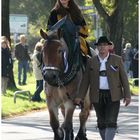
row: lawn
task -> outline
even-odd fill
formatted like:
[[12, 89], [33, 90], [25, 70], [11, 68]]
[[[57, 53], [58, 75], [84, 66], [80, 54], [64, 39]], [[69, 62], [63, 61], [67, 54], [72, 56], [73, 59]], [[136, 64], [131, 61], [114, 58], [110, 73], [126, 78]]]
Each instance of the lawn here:
[[[46, 103], [44, 102], [39, 102], [41, 103], [35, 102], [29, 102], [29, 99], [27, 94], [21, 94], [17, 95], [16, 102], [15, 104], [14, 101], [14, 92], [17, 90], [29, 90], [32, 96], [34, 94], [35, 88], [35, 79], [33, 73], [28, 73], [27, 76], [27, 85], [21, 86], [20, 87], [17, 83], [17, 61], [15, 61], [14, 64], [14, 75], [16, 84], [18, 89], [9, 89], [8, 88], [7, 93], [4, 97], [4, 95], [1, 96], [2, 105], [1, 110], [2, 114], [2, 118], [13, 116], [19, 114], [20, 114], [34, 110], [37, 110], [46, 108]], [[136, 87], [132, 86], [132, 79], [129, 80], [130, 84], [131, 93], [138, 95], [138, 87]], [[41, 94], [41, 98], [45, 100], [45, 96], [43, 91]]]
[[138, 84], [139, 79], [137, 78], [133, 78], [135, 79], [130, 79], [129, 81], [131, 94], [135, 95], [139, 95], [139, 85], [138, 87], [139, 83]]
[[[13, 116], [19, 114], [20, 114], [31, 111], [32, 110], [37, 110], [42, 109], [46, 107], [46, 103], [44, 102], [39, 102], [41, 103], [35, 102], [31, 102], [30, 103], [29, 98], [27, 94], [18, 94], [16, 98], [16, 103], [14, 103], [14, 92], [17, 90], [29, 90], [32, 96], [34, 93], [36, 84], [35, 86], [35, 79], [33, 73], [28, 73], [27, 76], [27, 85], [21, 86], [20, 87], [17, 83], [17, 61], [15, 61], [14, 64], [14, 75], [16, 84], [18, 89], [9, 89], [8, 88], [7, 93], [4, 97], [4, 95], [1, 95], [1, 100], [2, 104], [1, 108], [2, 118]], [[42, 90], [41, 97], [41, 98], [45, 100], [45, 96], [43, 91]]]

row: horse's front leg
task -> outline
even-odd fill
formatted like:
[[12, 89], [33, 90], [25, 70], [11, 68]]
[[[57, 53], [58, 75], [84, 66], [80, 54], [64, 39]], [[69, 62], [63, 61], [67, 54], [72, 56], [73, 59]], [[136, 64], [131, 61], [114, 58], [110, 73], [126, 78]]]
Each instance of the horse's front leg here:
[[69, 100], [70, 101], [65, 102], [64, 104], [65, 110], [65, 114], [64, 123], [62, 125], [63, 130], [64, 128], [65, 135], [63, 140], [73, 140], [74, 139], [73, 130], [73, 124], [72, 123], [73, 115], [75, 107], [73, 104], [73, 102]]
[[80, 114], [79, 115], [80, 123], [80, 127], [77, 135], [75, 139], [76, 140], [88, 140], [86, 136], [86, 124], [90, 111], [90, 107], [91, 107], [89, 98], [89, 94], [87, 94], [85, 100], [84, 101], [84, 105], [82, 109], [81, 110]]
[[55, 102], [51, 100], [50, 102], [48, 98], [48, 100], [47, 102], [50, 118], [50, 124], [53, 130], [54, 134], [54, 140], [63, 140], [63, 132], [59, 125], [58, 116], [58, 107], [55, 103]]

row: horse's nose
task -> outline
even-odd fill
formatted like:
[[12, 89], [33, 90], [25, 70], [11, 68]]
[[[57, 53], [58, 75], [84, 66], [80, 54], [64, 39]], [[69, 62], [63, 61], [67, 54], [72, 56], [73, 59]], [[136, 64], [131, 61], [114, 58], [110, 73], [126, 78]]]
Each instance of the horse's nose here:
[[44, 76], [44, 80], [48, 82], [48, 83], [52, 82], [50, 83], [58, 81], [59, 71], [57, 70], [48, 69], [46, 70], [45, 71], [43, 75]]

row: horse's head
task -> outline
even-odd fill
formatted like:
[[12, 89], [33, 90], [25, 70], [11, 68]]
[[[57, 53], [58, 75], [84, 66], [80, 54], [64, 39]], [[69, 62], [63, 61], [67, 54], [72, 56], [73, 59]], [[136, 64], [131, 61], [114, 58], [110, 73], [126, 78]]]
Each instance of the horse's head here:
[[56, 31], [50, 34], [46, 34], [46, 33], [42, 31], [44, 30], [40, 30], [40, 33], [42, 37], [46, 40], [44, 44], [44, 46], [42, 52], [43, 61], [44, 65], [43, 70], [43, 74], [44, 80], [45, 80], [49, 83], [55, 83], [53, 82], [58, 81], [59, 75], [67, 71], [67, 52], [68, 52], [66, 44], [63, 39], [60, 35], [58, 31]]

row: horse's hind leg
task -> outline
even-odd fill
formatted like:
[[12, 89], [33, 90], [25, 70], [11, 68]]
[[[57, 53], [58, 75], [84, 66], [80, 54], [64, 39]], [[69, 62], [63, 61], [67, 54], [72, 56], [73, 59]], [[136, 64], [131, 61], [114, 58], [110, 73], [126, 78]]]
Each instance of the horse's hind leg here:
[[88, 93], [84, 102], [84, 108], [82, 108], [80, 114], [79, 115], [80, 123], [80, 127], [77, 135], [75, 139], [76, 140], [88, 140], [86, 137], [86, 122], [88, 118], [90, 110], [90, 103]]

